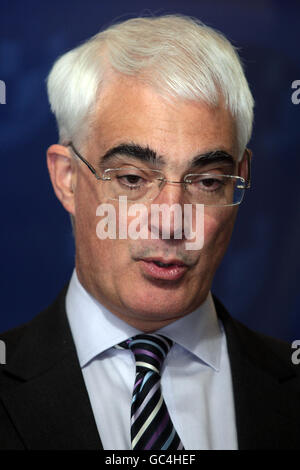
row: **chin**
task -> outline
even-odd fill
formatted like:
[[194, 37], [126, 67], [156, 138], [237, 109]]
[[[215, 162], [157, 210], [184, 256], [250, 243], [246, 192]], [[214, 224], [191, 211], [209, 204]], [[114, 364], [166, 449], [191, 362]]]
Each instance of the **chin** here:
[[146, 291], [141, 289], [135, 291], [135, 295], [129, 299], [127, 299], [126, 306], [132, 315], [141, 319], [161, 320], [170, 320], [180, 318], [183, 314], [188, 313], [189, 307], [186, 296], [179, 292], [172, 292], [168, 289], [163, 290], [156, 287], [155, 289], [148, 288]]

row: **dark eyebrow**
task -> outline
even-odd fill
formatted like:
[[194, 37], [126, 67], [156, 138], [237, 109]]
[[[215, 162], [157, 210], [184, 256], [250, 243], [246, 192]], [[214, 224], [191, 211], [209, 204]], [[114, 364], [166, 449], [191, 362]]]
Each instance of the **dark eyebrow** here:
[[121, 155], [123, 155], [129, 158], [141, 161], [144, 163], [151, 164], [157, 166], [162, 166], [166, 164], [164, 157], [158, 155], [154, 150], [147, 146], [145, 147], [139, 145], [133, 144], [128, 144], [124, 143], [110, 149], [101, 157], [99, 162], [101, 167], [105, 162], [105, 164]]
[[[144, 163], [160, 167], [166, 166], [167, 159], [163, 156], [159, 155], [152, 149], [148, 146], [144, 147], [133, 143], [122, 143], [110, 149], [101, 157], [99, 162], [100, 166], [107, 165], [108, 162], [118, 158], [118, 156], [123, 155], [129, 158], [140, 161]], [[235, 158], [224, 150], [217, 150], [198, 155], [193, 158], [190, 164], [190, 169], [200, 168], [208, 164], [221, 163], [225, 162], [233, 167], [235, 164]]]
[[229, 165], [234, 166], [236, 162], [235, 161], [234, 157], [225, 151], [221, 150], [218, 150], [210, 152], [201, 155], [195, 156], [192, 160], [191, 165], [191, 169], [198, 168], [200, 168], [204, 166], [209, 164], [220, 163], [226, 163]]

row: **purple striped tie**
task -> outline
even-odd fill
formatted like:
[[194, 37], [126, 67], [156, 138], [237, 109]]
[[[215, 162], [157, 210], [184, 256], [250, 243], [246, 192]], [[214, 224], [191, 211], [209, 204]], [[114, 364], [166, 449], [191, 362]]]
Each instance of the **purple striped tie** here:
[[164, 336], [156, 334], [140, 334], [114, 347], [121, 349], [129, 349], [134, 353], [136, 364], [136, 374], [133, 392], [131, 410], [131, 437], [132, 449], [137, 450], [185, 450], [171, 420], [164, 400], [161, 392], [160, 375], [161, 366], [167, 354], [172, 346], [173, 342]]

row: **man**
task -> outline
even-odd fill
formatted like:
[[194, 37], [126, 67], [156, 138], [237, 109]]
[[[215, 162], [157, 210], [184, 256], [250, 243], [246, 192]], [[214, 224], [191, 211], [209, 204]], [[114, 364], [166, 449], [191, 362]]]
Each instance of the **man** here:
[[[49, 100], [58, 122], [59, 144], [50, 146], [47, 153], [48, 168], [55, 193], [72, 218], [76, 245], [76, 262], [72, 278], [53, 305], [28, 324], [2, 335], [7, 347], [7, 364], [2, 366], [0, 437], [3, 449], [225, 449], [298, 448], [299, 422], [299, 374], [291, 363], [289, 345], [252, 332], [231, 317], [210, 291], [213, 277], [229, 243], [238, 207], [250, 182], [250, 151], [246, 148], [252, 129], [253, 100], [237, 55], [230, 43], [220, 34], [196, 20], [179, 16], [134, 19], [112, 26], [63, 56], [55, 64], [48, 78]], [[197, 247], [189, 245], [200, 232], [203, 236]], [[162, 211], [157, 217], [151, 217], [158, 204]], [[172, 208], [167, 221], [165, 208]]]

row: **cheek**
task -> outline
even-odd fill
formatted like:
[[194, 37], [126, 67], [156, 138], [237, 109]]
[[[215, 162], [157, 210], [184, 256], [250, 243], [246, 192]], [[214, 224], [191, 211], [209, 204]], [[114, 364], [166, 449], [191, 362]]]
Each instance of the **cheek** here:
[[214, 256], [219, 255], [221, 256], [225, 251], [230, 240], [236, 216], [236, 208], [225, 208], [212, 212], [209, 207], [205, 214], [204, 231], [204, 247], [203, 249], [209, 252]]

